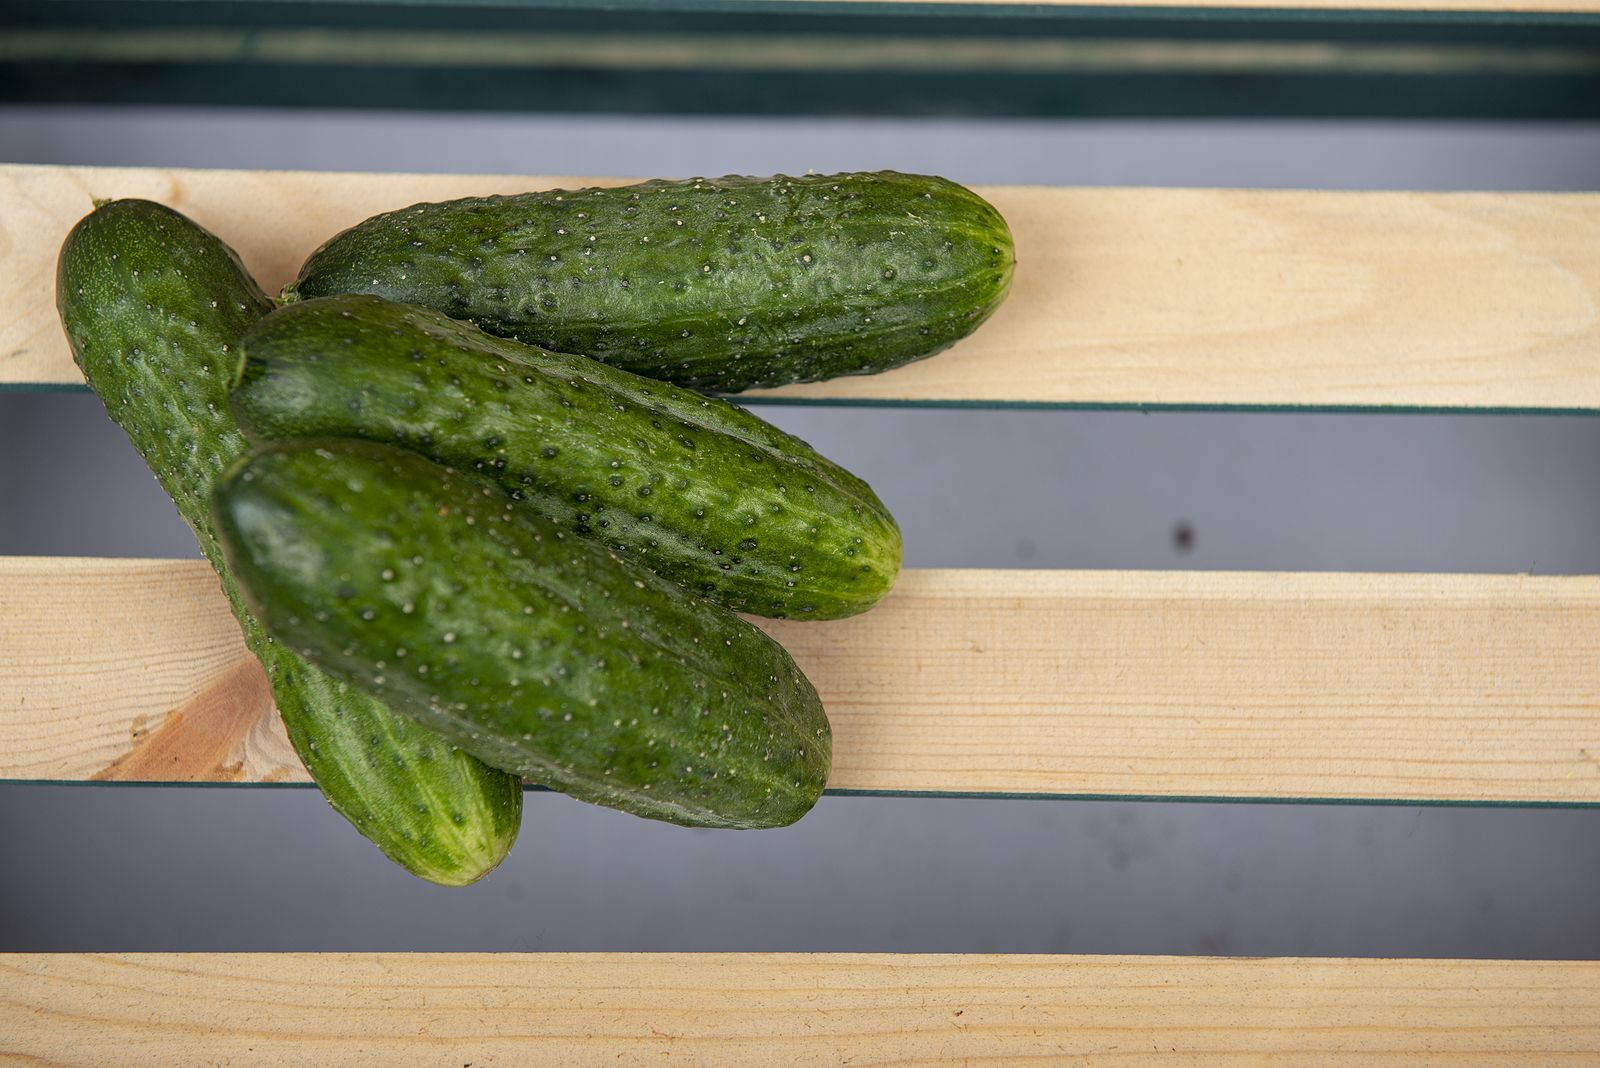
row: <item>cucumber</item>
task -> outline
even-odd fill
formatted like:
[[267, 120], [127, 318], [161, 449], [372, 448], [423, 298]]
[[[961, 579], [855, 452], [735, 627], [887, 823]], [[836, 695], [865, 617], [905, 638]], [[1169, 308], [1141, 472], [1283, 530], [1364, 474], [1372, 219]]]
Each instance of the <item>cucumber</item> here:
[[830, 763], [831, 735], [818, 695], [782, 647], [752, 625], [593, 541], [516, 506], [492, 483], [396, 447], [339, 438], [269, 444], [230, 469], [213, 490], [213, 508], [224, 551], [249, 603], [271, 634], [335, 677], [373, 693], [489, 763], [589, 802], [690, 826], [745, 828], [786, 826], [810, 809], [823, 789]]
[[765, 616], [830, 619], [865, 611], [888, 591], [899, 571], [902, 537], [892, 517], [866, 484], [791, 437], [736, 406], [576, 356], [549, 352], [492, 336], [433, 311], [355, 294], [291, 304], [254, 324], [244, 335], [242, 369], [229, 401], [242, 428], [252, 440], [347, 436], [403, 445], [450, 466], [479, 471], [540, 514], [556, 519], [569, 531], [592, 536], [668, 578], [728, 607]]
[[1014, 259], [1012, 238], [1003, 217], [979, 195], [945, 179], [886, 171], [798, 177], [695, 179], [421, 204], [368, 219], [328, 241], [309, 258], [285, 300], [358, 292], [431, 307], [501, 336], [594, 358], [642, 375], [714, 393], [882, 371], [933, 354], [970, 333], [992, 313], [1009, 289]]
[[217, 572], [250, 648], [262, 662], [292, 743], [331, 805], [392, 859], [420, 877], [452, 886], [472, 882], [497, 865], [512, 845], [520, 819], [521, 786], [512, 776], [486, 766], [273, 643], [243, 606], [210, 522], [207, 499], [217, 475], [248, 448], [226, 405], [226, 389], [237, 364], [237, 344], [243, 331], [273, 307], [230, 248], [181, 214], [147, 200], [119, 200], [101, 204], [70, 231], [59, 256], [57, 307], [78, 367], [174, 502]]

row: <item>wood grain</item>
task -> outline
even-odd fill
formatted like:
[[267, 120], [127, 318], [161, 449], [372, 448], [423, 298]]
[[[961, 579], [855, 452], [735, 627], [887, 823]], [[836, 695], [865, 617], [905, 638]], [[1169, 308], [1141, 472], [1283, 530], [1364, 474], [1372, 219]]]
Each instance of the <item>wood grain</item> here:
[[36, 1065], [466, 1065], [880, 1065], [986, 1064], [1251, 1066], [1264, 1064], [1489, 1066], [1595, 1064], [1600, 1056], [1600, 962], [1562, 962], [822, 954], [501, 954], [182, 954], [0, 956], [0, 1063]]
[[[788, 400], [865, 402], [1414, 407], [1563, 410], [1600, 408], [1600, 194], [1383, 193], [986, 187], [1016, 235], [1019, 262], [1012, 296], [987, 325], [948, 352], [892, 372], [771, 391]], [[62, 238], [95, 197], [149, 196], [183, 210], [236, 246], [263, 284], [275, 291], [319, 242], [370, 214], [422, 200], [622, 179], [116, 169], [0, 166], [0, 383], [31, 385], [79, 382], [53, 309], [54, 260]]]
[[7, 754], [0, 778], [55, 780], [220, 781], [309, 780], [278, 721], [261, 669], [247, 651], [212, 570], [199, 562], [108, 560], [36, 560], [0, 557], [0, 746]]
[[[836, 731], [833, 790], [987, 794], [1600, 803], [1600, 581], [1594, 578], [1164, 572], [908, 571], [883, 605], [856, 619], [824, 623], [765, 623], [818, 686]], [[210, 571], [198, 562], [0, 558], [0, 780], [304, 781]]]

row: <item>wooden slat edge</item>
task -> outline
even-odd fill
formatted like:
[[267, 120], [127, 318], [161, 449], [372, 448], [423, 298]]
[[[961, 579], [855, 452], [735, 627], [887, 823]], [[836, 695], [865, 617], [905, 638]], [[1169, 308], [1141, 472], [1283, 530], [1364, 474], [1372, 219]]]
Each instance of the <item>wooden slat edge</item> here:
[[[759, 395], [801, 401], [855, 402], [1590, 410], [1600, 408], [1600, 377], [1592, 373], [1594, 352], [1600, 351], [1600, 194], [1407, 193], [983, 187], [1013, 226], [1019, 257], [1014, 293], [990, 322], [948, 352], [885, 374], [787, 388]], [[148, 196], [185, 211], [235, 245], [269, 291], [284, 284], [321, 240], [371, 214], [421, 200], [624, 179], [234, 171], [0, 165], [0, 385], [79, 383], [53, 310], [54, 259], [63, 236], [96, 197]]]
[[[762, 624], [788, 647], [822, 694], [836, 733], [832, 790], [922, 793], [1598, 804], [1600, 789], [1600, 579], [1569, 577], [1238, 573], [911, 570], [882, 605], [855, 620]], [[301, 781], [305, 779], [210, 571], [200, 562], [0, 557], [0, 780]]]
[[0, 1061], [53, 1065], [288, 1064], [390, 1065], [490, 1064], [611, 1065], [667, 1062], [703, 1065], [790, 1065], [983, 1063], [1253, 1065], [1264, 1063], [1510, 1065], [1593, 1064], [1600, 1053], [1600, 964], [1588, 962], [811, 954], [240, 954], [0, 955]]

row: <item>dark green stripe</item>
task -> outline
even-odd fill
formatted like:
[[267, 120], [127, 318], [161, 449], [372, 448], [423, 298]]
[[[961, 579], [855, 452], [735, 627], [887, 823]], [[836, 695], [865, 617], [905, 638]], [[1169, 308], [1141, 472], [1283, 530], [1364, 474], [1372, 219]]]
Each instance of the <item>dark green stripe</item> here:
[[[1497, 809], [1573, 809], [1584, 810], [1600, 808], [1600, 801], [1419, 799], [1415, 798], [1265, 797], [1192, 794], [1172, 795], [1127, 793], [999, 792], [910, 790], [872, 790], [828, 788], [822, 794], [827, 797], [900, 798], [979, 800], [1012, 800], [1267, 805]], [[188, 789], [310, 789], [310, 782], [162, 782], [25, 779], [0, 779], [0, 784], [26, 786], [73, 786], [122, 789], [127, 788], [177, 787]], [[546, 787], [525, 784], [525, 792], [550, 792]]]
[[[1116, 411], [1148, 413], [1185, 412], [1384, 415], [1585, 416], [1600, 416], [1600, 408], [1509, 406], [1378, 405], [1337, 404], [1257, 404], [1040, 401], [985, 399], [816, 398], [743, 394], [730, 398], [747, 407], [787, 407], [958, 410]], [[0, 393], [60, 392], [65, 393], [88, 392], [84, 385], [65, 383], [0, 383]]]
[[1600, 11], [1575, 13], [784, 2], [780, 0], [518, 0], [306, 3], [302, 0], [61, 0], [0, 9], [0, 103], [97, 103], [512, 110], [580, 112], [1099, 117], [1289, 117], [1539, 119], [1600, 119]]
[[1489, 74], [1527, 76], [1600, 73], [1600, 49], [1446, 43], [1190, 40], [1163, 38], [1036, 39], [1012, 37], [878, 37], [867, 35], [648, 34], [473, 32], [328, 28], [238, 29], [212, 27], [167, 29], [26, 29], [0, 36], [0, 63], [200, 63], [451, 68], [505, 68], [856, 72], [901, 71], [1049, 73], [1302, 74], [1331, 73], [1404, 75]]
[[[458, 19], [484, 10], [522, 14], [548, 11], [743, 14], [776, 17], [884, 18], [895, 19], [974, 19], [996, 21], [1027, 19], [1071, 22], [1116, 20], [1137, 21], [1183, 20], [1258, 23], [1310, 21], [1369, 25], [1420, 22], [1452, 24], [1539, 25], [1593, 25], [1600, 21], [1600, 10], [1579, 10], [1540, 12], [1477, 9], [1419, 10], [1396, 7], [1358, 9], [1345, 6], [1276, 7], [1124, 5], [1108, 4], [951, 3], [806, 0], [342, 0], [326, 6], [373, 10], [439, 12]], [[307, 8], [306, 0], [169, 0], [160, 7], [231, 9], [247, 13]], [[145, 0], [104, 0], [95, 6], [110, 12], [151, 5]]]

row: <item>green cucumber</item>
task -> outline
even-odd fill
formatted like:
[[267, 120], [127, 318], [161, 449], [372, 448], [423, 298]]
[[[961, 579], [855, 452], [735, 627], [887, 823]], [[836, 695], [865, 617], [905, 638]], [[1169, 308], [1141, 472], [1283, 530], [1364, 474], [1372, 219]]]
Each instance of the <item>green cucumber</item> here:
[[288, 305], [255, 324], [244, 334], [241, 378], [229, 398], [242, 429], [253, 440], [349, 436], [402, 445], [447, 465], [482, 472], [533, 510], [577, 533], [591, 535], [666, 577], [736, 610], [767, 616], [830, 619], [865, 611], [888, 591], [900, 568], [901, 536], [891, 515], [864, 482], [740, 407], [572, 355], [552, 353], [492, 336], [433, 311], [355, 294]]
[[832, 737], [817, 693], [782, 647], [750, 624], [597, 543], [519, 507], [490, 482], [397, 447], [342, 439], [279, 442], [254, 452], [217, 482], [212, 507], [224, 550], [249, 604], [271, 634], [335, 677], [378, 696], [487, 762], [589, 802], [690, 826], [745, 828], [786, 826], [810, 809], [825, 786]]
[[716, 393], [882, 371], [933, 354], [970, 333], [994, 311], [1009, 289], [1015, 257], [1011, 235], [1001, 215], [977, 194], [945, 179], [886, 171], [798, 177], [695, 179], [421, 204], [374, 217], [332, 238], [309, 258], [285, 299], [363, 292], [439, 310], [495, 334], [556, 350], [583, 354], [642, 375]]
[[75, 226], [63, 245], [58, 262], [57, 305], [74, 357], [93, 390], [173, 499], [220, 578], [249, 646], [264, 666], [292, 743], [331, 805], [393, 860], [425, 879], [453, 886], [472, 882], [494, 867], [508, 851], [518, 830], [522, 787], [512, 776], [493, 770], [272, 642], [246, 610], [223, 560], [206, 503], [214, 481], [248, 446], [227, 408], [226, 390], [237, 365], [237, 343], [244, 330], [273, 307], [230, 249], [210, 233], [169, 208], [141, 199], [103, 203]]

